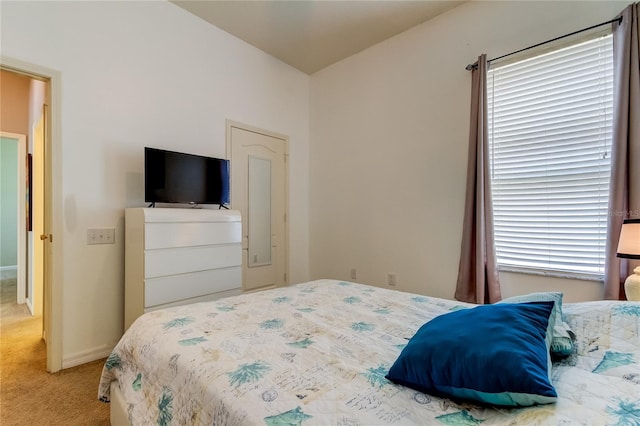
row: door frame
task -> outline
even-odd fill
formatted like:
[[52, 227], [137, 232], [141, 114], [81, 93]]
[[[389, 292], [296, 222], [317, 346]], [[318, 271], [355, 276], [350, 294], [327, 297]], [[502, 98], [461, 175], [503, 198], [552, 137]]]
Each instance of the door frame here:
[[[49, 105], [45, 119], [45, 145], [44, 168], [45, 193], [44, 218], [44, 234], [48, 235], [50, 248], [44, 250], [44, 308], [43, 323], [45, 334], [47, 359], [46, 364], [48, 372], [53, 373], [62, 369], [63, 300], [62, 295], [63, 274], [62, 177], [61, 99], [61, 92], [62, 77], [60, 71], [1, 55], [0, 60], [0, 68], [7, 71], [16, 73], [47, 82], [47, 92], [46, 97]], [[39, 236], [34, 236], [34, 244], [40, 241]]]
[[[284, 210], [285, 218], [283, 242], [284, 240], [284, 263], [283, 268], [285, 272], [284, 286], [288, 285], [290, 280], [289, 259], [289, 224], [290, 220], [289, 211], [289, 137], [285, 135], [242, 123], [228, 119], [226, 121], [226, 134], [225, 138], [226, 146], [226, 159], [231, 160], [232, 144], [232, 128], [236, 128], [242, 130], [256, 133], [282, 140], [284, 143], [284, 181], [285, 186], [284, 191]], [[233, 161], [230, 161], [230, 166], [233, 170]], [[244, 289], [244, 276], [242, 279]], [[242, 218], [243, 222], [246, 219]]]
[[26, 228], [26, 212], [25, 208], [26, 190], [25, 186], [26, 178], [26, 168], [27, 136], [23, 134], [1, 131], [0, 129], [0, 137], [17, 140], [17, 168], [18, 172], [17, 191], [17, 216], [18, 228], [16, 246], [16, 257], [17, 261], [16, 280], [16, 304], [24, 304], [26, 300], [27, 276], [26, 272], [27, 258], [26, 251], [28, 246], [27, 242], [28, 234]]

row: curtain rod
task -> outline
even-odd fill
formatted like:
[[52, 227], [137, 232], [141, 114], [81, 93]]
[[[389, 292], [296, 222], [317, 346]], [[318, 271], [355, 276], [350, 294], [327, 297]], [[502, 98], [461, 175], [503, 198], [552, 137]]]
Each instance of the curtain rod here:
[[[622, 15], [620, 17], [576, 31], [530, 46], [495, 58], [488, 60], [487, 63], [507, 57], [524, 51], [538, 47], [545, 44], [549, 43], [568, 37], [602, 26], [610, 24], [617, 21], [619, 25], [622, 21]], [[477, 68], [477, 60], [475, 63], [467, 65], [465, 69], [469, 71]]]

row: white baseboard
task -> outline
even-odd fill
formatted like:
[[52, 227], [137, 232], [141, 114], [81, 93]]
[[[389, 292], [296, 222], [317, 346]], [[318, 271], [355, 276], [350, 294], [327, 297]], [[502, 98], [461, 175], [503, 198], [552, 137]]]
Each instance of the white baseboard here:
[[33, 306], [31, 300], [32, 299], [27, 298], [25, 301], [25, 303], [28, 309], [32, 316], [34, 316], [34, 311]]
[[113, 349], [114, 346], [103, 345], [101, 347], [88, 350], [69, 355], [70, 356], [63, 357], [62, 365], [62, 369], [66, 369], [90, 362], [108, 357]]
[[0, 279], [4, 280], [7, 279], [16, 279], [18, 274], [18, 270], [17, 266], [1, 266], [0, 269]]

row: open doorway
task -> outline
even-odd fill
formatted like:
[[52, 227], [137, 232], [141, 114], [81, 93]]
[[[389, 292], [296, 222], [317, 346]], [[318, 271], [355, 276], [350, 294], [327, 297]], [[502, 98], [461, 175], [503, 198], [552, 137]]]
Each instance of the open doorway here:
[[[7, 293], [3, 292], [3, 324], [15, 322], [5, 320], [4, 315], [12, 312], [26, 314], [29, 318], [30, 335], [35, 335], [42, 347], [47, 371], [56, 372], [62, 368], [61, 309], [60, 289], [53, 283], [57, 281], [52, 266], [54, 262], [53, 237], [53, 188], [60, 184], [52, 182], [54, 158], [59, 156], [59, 150], [53, 150], [52, 123], [59, 123], [59, 116], [51, 113], [52, 94], [56, 93], [54, 104], [59, 105], [60, 74], [55, 71], [3, 57], [0, 67], [1, 88], [0, 93], [1, 110], [0, 131], [9, 135], [25, 135], [18, 143], [21, 152], [15, 158], [18, 175], [19, 194], [17, 195], [18, 217], [16, 238], [17, 242], [15, 297], [11, 302], [22, 309], [13, 310], [6, 307]], [[2, 222], [2, 232], [11, 225]], [[16, 231], [14, 223], [14, 229], [9, 228], [9, 235]], [[3, 335], [3, 341], [9, 336]]]
[[[44, 123], [48, 82], [2, 68], [0, 72], [1, 89], [0, 96], [2, 115], [0, 122], [2, 177], [2, 201], [0, 219], [2, 231], [2, 254], [0, 258], [2, 297], [2, 319], [5, 324], [20, 322], [29, 325], [27, 335], [44, 337], [43, 305], [44, 297], [43, 264], [42, 244], [39, 240], [39, 235], [43, 234], [44, 187], [43, 161], [45, 140]], [[23, 328], [13, 328], [13, 333], [27, 331]], [[42, 352], [46, 354], [46, 348], [42, 342]], [[3, 328], [3, 334], [9, 332]]]
[[[0, 208], [0, 284], [3, 304], [8, 301], [8, 294], [12, 294], [11, 303], [19, 305], [26, 304], [27, 298], [27, 256], [26, 203], [22, 202], [28, 194], [26, 179], [26, 163], [22, 160], [26, 159], [27, 135], [4, 131], [0, 131], [0, 191], [1, 195]], [[5, 128], [10, 124], [2, 123]]]

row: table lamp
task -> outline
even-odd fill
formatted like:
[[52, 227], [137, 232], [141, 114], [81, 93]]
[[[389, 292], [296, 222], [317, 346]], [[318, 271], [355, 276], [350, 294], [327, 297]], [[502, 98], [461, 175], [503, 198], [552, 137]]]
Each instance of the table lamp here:
[[[640, 219], [625, 219], [623, 223], [621, 230], [617, 252], [617, 257], [631, 259], [640, 259]], [[625, 293], [628, 301], [640, 301], [640, 265], [634, 269], [632, 274], [625, 280]]]

